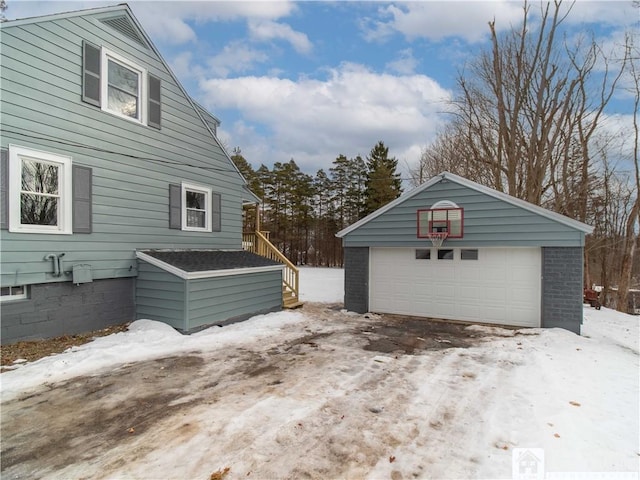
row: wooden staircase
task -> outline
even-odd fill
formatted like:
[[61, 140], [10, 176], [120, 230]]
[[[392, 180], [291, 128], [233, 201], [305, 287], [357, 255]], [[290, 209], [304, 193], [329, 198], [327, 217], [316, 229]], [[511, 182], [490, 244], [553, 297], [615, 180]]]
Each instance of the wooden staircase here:
[[277, 249], [262, 232], [257, 231], [253, 233], [243, 233], [243, 249], [278, 262], [284, 264], [282, 293], [283, 299], [283, 307], [289, 309], [300, 308], [303, 304], [299, 299], [299, 269]]

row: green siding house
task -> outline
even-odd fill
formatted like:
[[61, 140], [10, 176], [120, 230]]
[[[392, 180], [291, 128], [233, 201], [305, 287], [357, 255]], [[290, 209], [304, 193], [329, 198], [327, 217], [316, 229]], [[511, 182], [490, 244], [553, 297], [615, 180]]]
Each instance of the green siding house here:
[[0, 99], [1, 120], [0, 207], [2, 343], [76, 333], [141, 318], [156, 318], [186, 332], [211, 324], [220, 324], [258, 313], [277, 310], [282, 306], [282, 266], [245, 251], [238, 266], [232, 262], [241, 257], [227, 254], [222, 267], [208, 263], [205, 269], [192, 262], [187, 269], [173, 266], [171, 254], [159, 262], [150, 252], [185, 252], [202, 261], [210, 251], [240, 252], [242, 248], [242, 204], [259, 202], [216, 137], [219, 120], [190, 98], [133, 15], [127, 4], [6, 22], [0, 25], [1, 58]]
[[338, 233], [343, 242], [345, 257], [345, 308], [362, 313], [369, 311], [493, 324], [530, 327], [560, 327], [579, 334], [582, 321], [583, 274], [583, 251], [585, 236], [594, 230], [590, 226], [450, 173], [444, 172]]

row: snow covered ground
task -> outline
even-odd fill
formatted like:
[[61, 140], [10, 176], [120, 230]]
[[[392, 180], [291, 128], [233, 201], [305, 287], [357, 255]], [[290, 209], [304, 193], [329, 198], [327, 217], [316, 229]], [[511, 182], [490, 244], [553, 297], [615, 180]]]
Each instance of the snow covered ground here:
[[242, 323], [183, 336], [163, 324], [148, 320], [134, 322], [128, 330], [0, 374], [2, 394], [2, 478], [175, 478], [208, 479], [212, 473], [230, 467], [226, 479], [307, 478], [512, 478], [513, 454], [519, 448], [541, 449], [548, 478], [596, 478], [590, 472], [608, 472], [599, 478], [638, 478], [640, 455], [639, 317], [586, 307], [582, 337], [560, 329], [511, 330], [494, 327], [436, 325], [431, 334], [405, 333], [397, 351], [379, 347], [401, 341], [389, 334], [388, 324], [403, 329], [401, 319], [342, 312], [343, 270], [303, 268], [301, 274], [303, 309], [259, 316]]

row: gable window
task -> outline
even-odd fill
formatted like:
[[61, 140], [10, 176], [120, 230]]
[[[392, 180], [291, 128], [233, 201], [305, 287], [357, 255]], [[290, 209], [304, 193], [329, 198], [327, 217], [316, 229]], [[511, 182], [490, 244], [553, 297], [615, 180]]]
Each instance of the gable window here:
[[157, 129], [161, 129], [162, 106], [161, 102], [162, 94], [161, 79], [148, 73], [146, 69], [121, 55], [102, 47], [83, 41], [83, 77], [82, 100], [103, 110], [131, 121], [138, 122]]
[[104, 74], [101, 80], [102, 109], [122, 117], [146, 124], [146, 110], [143, 105], [147, 94], [146, 70], [121, 56], [102, 47], [102, 70]]
[[2, 287], [0, 295], [0, 302], [25, 299], [27, 298], [27, 288], [24, 284], [20, 286]]
[[34, 233], [72, 234], [72, 162], [71, 157], [49, 153], [11, 145], [9, 149], [9, 174], [10, 178], [9, 187], [9, 230], [13, 232]]
[[211, 188], [200, 186], [192, 184], [182, 183], [182, 230], [212, 232], [211, 221]]

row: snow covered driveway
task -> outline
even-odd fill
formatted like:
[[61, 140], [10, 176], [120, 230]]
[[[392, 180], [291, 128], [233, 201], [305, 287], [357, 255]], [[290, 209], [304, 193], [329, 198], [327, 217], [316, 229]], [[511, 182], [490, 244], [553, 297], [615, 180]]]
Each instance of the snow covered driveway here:
[[340, 311], [335, 305], [309, 303], [301, 310], [257, 317], [245, 322], [184, 337], [158, 322], [136, 321], [130, 331], [113, 335], [2, 374], [2, 478], [94, 478], [205, 479], [229, 466], [227, 479], [316, 478], [511, 478], [512, 452], [515, 447], [543, 448], [548, 472], [638, 472], [639, 450], [638, 318], [589, 309], [583, 338], [562, 330], [509, 330], [492, 327], [468, 327], [387, 317], [363, 316]]

